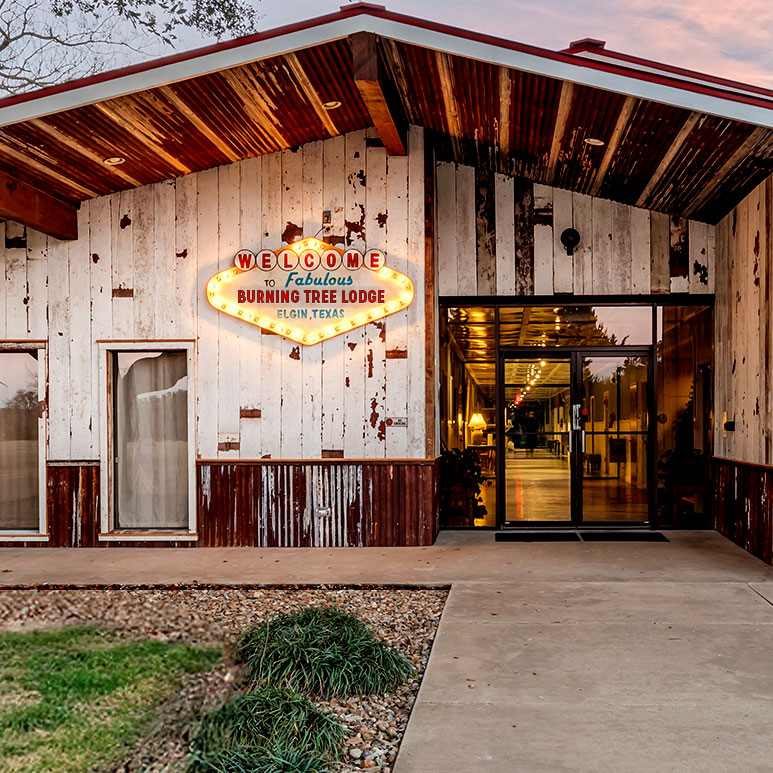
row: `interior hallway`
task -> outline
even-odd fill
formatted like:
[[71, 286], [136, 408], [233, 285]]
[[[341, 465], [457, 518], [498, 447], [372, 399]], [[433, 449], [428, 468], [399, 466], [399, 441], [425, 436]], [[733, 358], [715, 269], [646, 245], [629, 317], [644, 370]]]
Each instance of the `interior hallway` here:
[[[539, 448], [531, 454], [522, 449], [507, 453], [505, 465], [505, 519], [510, 522], [567, 522], [571, 520], [571, 486], [568, 456], [560, 456]], [[586, 471], [583, 483], [583, 518], [585, 522], [628, 521], [643, 522], [648, 520], [647, 490], [639, 488], [616, 478]], [[496, 526], [496, 494], [494, 478], [488, 478], [492, 485], [484, 485], [481, 490], [482, 499], [487, 512], [485, 518], [476, 520], [475, 526]]]

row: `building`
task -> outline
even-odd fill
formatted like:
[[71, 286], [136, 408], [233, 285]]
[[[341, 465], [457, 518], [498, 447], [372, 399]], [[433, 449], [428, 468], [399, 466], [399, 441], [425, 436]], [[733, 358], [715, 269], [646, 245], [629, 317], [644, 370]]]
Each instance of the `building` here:
[[[439, 528], [601, 524], [713, 526], [758, 556], [772, 561], [771, 471], [773, 432], [770, 218], [773, 213], [773, 92], [615, 53], [596, 40], [583, 40], [558, 53], [447, 27], [360, 3], [318, 19], [0, 101], [0, 215], [5, 219], [4, 284], [0, 296], [0, 545], [431, 545]], [[481, 466], [482, 502], [476, 503], [459, 479], [438, 481], [441, 452], [463, 448]]]

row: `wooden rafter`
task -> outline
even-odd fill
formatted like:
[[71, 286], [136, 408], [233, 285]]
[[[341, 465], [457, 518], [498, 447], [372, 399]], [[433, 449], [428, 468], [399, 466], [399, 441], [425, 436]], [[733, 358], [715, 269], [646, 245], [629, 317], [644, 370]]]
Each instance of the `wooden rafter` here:
[[12, 139], [5, 136], [0, 131], [0, 157], [6, 156], [24, 168], [26, 174], [26, 167], [34, 171], [43, 184], [49, 184], [49, 179], [54, 180], [70, 189], [84, 198], [91, 198], [99, 195], [96, 191], [81, 184], [70, 177], [62, 174], [31, 156], [21, 152], [11, 145]]
[[632, 97], [627, 97], [624, 102], [619, 114], [611, 136], [608, 142], [600, 165], [597, 171], [589, 194], [597, 197], [612, 161], [619, 147], [628, 125], [635, 106], [640, 101]]
[[94, 108], [104, 115], [121, 129], [127, 132], [148, 149], [171, 166], [178, 174], [189, 174], [193, 169], [165, 150], [160, 140], [153, 136], [156, 132], [155, 128], [147, 122], [143, 121], [143, 117], [135, 113], [122, 102], [115, 100], [109, 103], [95, 103]]
[[56, 238], [64, 240], [77, 240], [77, 210], [75, 206], [59, 200], [0, 171], [0, 218], [14, 221]]
[[376, 37], [373, 33], [361, 32], [351, 36], [353, 60], [354, 81], [388, 155], [406, 155], [406, 125], [396, 92], [387, 75], [379, 57]]
[[574, 84], [564, 81], [562, 87], [554, 127], [548, 164], [547, 173], [547, 183], [552, 184], [555, 178], [562, 141], [565, 132], [571, 109], [574, 89]]
[[260, 134], [265, 146], [272, 151], [286, 148], [290, 145], [281, 130], [281, 120], [276, 105], [268, 96], [265, 89], [261, 87], [259, 70], [250, 71], [244, 70], [229, 70], [222, 73], [223, 78], [234, 93], [242, 103], [245, 113], [252, 119], [254, 131]]
[[289, 53], [284, 56], [287, 64], [298, 83], [301, 90], [308, 100], [319, 119], [331, 137], [336, 136], [340, 133], [331, 116], [330, 112], [324, 108], [322, 100], [309, 79], [301, 63], [295, 53]]
[[33, 119], [29, 123], [53, 139], [63, 147], [68, 148], [83, 158], [93, 163], [124, 182], [134, 187], [142, 186], [141, 182], [118, 166], [108, 166], [104, 164], [104, 159], [101, 155], [78, 142], [41, 119]]
[[502, 66], [499, 70], [499, 118], [497, 128], [497, 134], [500, 151], [503, 158], [508, 158], [510, 151], [510, 116], [512, 93], [512, 83], [510, 71]]
[[723, 179], [739, 164], [741, 160], [751, 153], [764, 138], [769, 136], [770, 130], [762, 127], [758, 127], [751, 132], [747, 138], [716, 172], [707, 184], [703, 186], [700, 193], [688, 206], [684, 212], [684, 217], [689, 217], [703, 206], [706, 201], [710, 198]]
[[219, 150], [232, 162], [241, 160], [240, 154], [233, 149], [214, 132], [180, 96], [169, 86], [165, 86], [158, 90], [163, 96], [166, 99], [178, 110]]
[[661, 160], [653, 175], [638, 198], [636, 205], [640, 207], [645, 206], [649, 197], [672, 162], [687, 137], [693, 129], [700, 117], [700, 113], [691, 112], [681, 129]]

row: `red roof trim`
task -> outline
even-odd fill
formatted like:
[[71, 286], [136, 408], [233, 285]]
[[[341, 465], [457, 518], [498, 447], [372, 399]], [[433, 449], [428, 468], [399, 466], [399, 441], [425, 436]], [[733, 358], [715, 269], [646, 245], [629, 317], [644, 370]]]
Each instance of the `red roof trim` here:
[[[311, 19], [279, 27], [266, 31], [170, 55], [76, 79], [52, 86], [32, 91], [0, 98], [0, 108], [22, 103], [64, 92], [81, 88], [166, 66], [195, 59], [250, 44], [283, 36], [349, 17], [356, 14], [339, 11]], [[383, 6], [372, 6], [374, 10]]]
[[670, 73], [687, 75], [727, 87], [740, 88], [769, 98], [765, 99], [684, 81], [677, 78], [645, 72], [613, 63], [584, 58], [561, 51], [554, 51], [527, 44], [522, 44], [485, 34], [474, 32], [389, 11], [383, 6], [361, 2], [342, 7], [339, 11], [252, 35], [105, 72], [38, 90], [0, 99], [0, 108], [6, 107], [147, 71], [168, 65], [191, 60], [215, 53], [274, 38], [360, 15], [367, 15], [425, 30], [587, 68], [740, 103], [773, 109], [773, 90], [750, 86], [663, 65], [659, 63], [615, 53], [620, 60], [644, 65]]
[[773, 98], [773, 89], [767, 88], [704, 73], [677, 66], [670, 65], [620, 52], [608, 50], [603, 46], [586, 45], [586, 41], [591, 39], [587, 39], [572, 44], [561, 52], [566, 53], [591, 52], [638, 66], [648, 67], [670, 73], [677, 76], [698, 79], [728, 88], [741, 90], [756, 93]]

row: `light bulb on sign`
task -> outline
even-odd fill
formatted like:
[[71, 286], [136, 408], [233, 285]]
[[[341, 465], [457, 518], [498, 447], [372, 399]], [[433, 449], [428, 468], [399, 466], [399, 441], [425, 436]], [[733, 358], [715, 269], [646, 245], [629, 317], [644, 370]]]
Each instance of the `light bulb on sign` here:
[[414, 299], [413, 285], [408, 277], [385, 264], [386, 256], [379, 250], [370, 249], [363, 253], [355, 249], [336, 248], [311, 236], [284, 246], [278, 253], [265, 249], [254, 251], [243, 248], [234, 255], [232, 266], [210, 278], [205, 298], [219, 311], [304, 344], [311, 344], [380, 319], [405, 308]]

